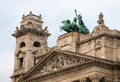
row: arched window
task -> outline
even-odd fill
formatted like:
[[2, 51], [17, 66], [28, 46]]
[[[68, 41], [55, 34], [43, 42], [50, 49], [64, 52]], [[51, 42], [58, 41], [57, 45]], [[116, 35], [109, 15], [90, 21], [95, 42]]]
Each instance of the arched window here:
[[31, 22], [30, 20], [27, 24], [29, 25], [33, 23]]
[[20, 43], [20, 48], [25, 47], [25, 43], [23, 42]]
[[41, 46], [39, 42], [35, 41], [33, 45], [35, 47], [40, 47]]

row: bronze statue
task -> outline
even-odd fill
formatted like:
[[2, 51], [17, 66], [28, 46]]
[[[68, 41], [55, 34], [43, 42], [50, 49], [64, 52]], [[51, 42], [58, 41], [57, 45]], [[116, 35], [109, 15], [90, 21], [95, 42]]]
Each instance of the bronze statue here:
[[[60, 29], [65, 31], [69, 33], [70, 32], [78, 32], [84, 34], [88, 34], [89, 32], [89, 31], [85, 25], [82, 19], [82, 17], [79, 13], [78, 15], [76, 9], [75, 12], [76, 17], [74, 17], [74, 21], [73, 19], [72, 24], [69, 19], [67, 20], [62, 21], [63, 25], [64, 26], [60, 26]], [[77, 23], [78, 21], [78, 25]]]
[[70, 32], [72, 32], [71, 25], [71, 24], [70, 20], [64, 20], [60, 23], [63, 23], [63, 26], [60, 26], [60, 29], [65, 31], [69, 33]]

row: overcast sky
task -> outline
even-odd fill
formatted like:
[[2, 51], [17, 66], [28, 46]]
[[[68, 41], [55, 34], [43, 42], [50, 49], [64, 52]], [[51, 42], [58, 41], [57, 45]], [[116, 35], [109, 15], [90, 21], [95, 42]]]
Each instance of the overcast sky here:
[[0, 0], [0, 54], [1, 52], [0, 61], [0, 82], [11, 82], [11, 81], [9, 77], [11, 76], [13, 72], [14, 54], [15, 47], [16, 41], [15, 43], [15, 38], [10, 35], [15, 31], [15, 27], [18, 26], [19, 28], [20, 24], [21, 18], [23, 14], [27, 15], [29, 12], [30, 11], [37, 15], [42, 14], [43, 19], [44, 23], [43, 28], [48, 25], [48, 29], [49, 31], [52, 35], [49, 37], [48, 42], [49, 46], [55, 46], [56, 44], [57, 37], [62, 34], [66, 32], [62, 31], [62, 33], [58, 27], [62, 25], [61, 22], [63, 20], [68, 19], [72, 20], [73, 19], [75, 15], [74, 13], [74, 9], [77, 9], [78, 12], [82, 14], [83, 20], [86, 26], [89, 28], [90, 32], [92, 32], [93, 28], [98, 25], [97, 24], [98, 16], [100, 12], [103, 12], [104, 16], [105, 24], [111, 29], [115, 29], [120, 30], [120, 0]]

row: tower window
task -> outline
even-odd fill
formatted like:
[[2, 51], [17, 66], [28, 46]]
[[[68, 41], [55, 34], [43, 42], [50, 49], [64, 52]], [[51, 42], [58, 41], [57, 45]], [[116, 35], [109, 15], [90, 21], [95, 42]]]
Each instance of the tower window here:
[[20, 60], [19, 67], [22, 68], [23, 66], [23, 57], [18, 60]]
[[26, 23], [29, 25], [33, 23], [31, 22]]
[[36, 47], [40, 47], [41, 46], [39, 42], [35, 41], [37, 42], [34, 42], [33, 46]]
[[23, 41], [20, 45], [20, 48], [25, 47], [25, 43]]

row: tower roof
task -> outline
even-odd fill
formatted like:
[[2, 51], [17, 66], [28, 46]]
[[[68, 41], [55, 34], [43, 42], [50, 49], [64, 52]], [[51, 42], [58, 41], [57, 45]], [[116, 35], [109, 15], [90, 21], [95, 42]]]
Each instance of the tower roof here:
[[25, 16], [26, 15], [23, 15], [21, 23], [22, 23], [28, 20], [33, 20], [40, 23], [43, 23], [41, 14], [38, 16], [34, 14], [33, 15], [31, 10], [29, 14]]
[[50, 32], [49, 34], [46, 26], [44, 30], [42, 27], [42, 22], [43, 24], [42, 17], [41, 15], [38, 16], [34, 14], [33, 15], [31, 10], [30, 13], [27, 15], [23, 15], [21, 23], [20, 30], [17, 26], [16, 29], [15, 33], [12, 34], [12, 36], [17, 37], [21, 36], [28, 33], [32, 33], [37, 35], [40, 36], [49, 36], [50, 34]]

